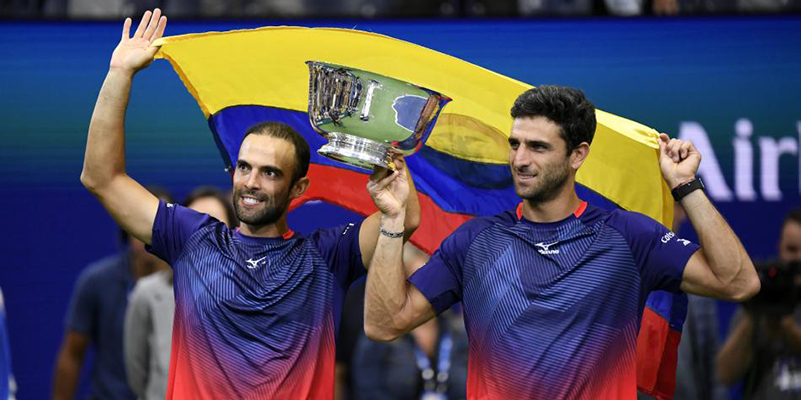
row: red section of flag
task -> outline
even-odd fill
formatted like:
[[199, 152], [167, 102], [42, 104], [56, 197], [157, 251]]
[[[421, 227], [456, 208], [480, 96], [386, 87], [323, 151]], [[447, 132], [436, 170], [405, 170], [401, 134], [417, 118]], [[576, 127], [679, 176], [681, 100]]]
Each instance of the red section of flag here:
[[[366, 173], [362, 173], [336, 167], [316, 164], [311, 164], [308, 173], [311, 183], [309, 188], [303, 196], [292, 203], [291, 210], [309, 201], [318, 200], [339, 206], [365, 216], [369, 215], [377, 211], [375, 206], [366, 189], [369, 177]], [[411, 242], [430, 255], [438, 248], [442, 240], [462, 224], [473, 217], [468, 215], [443, 211], [430, 197], [422, 193], [418, 193], [421, 210], [421, 221], [416, 233], [411, 237]]]
[[668, 322], [657, 313], [646, 307], [643, 313], [640, 330], [637, 341], [637, 381], [639, 390], [659, 400], [671, 400], [675, 392], [678, 349], [681, 333], [670, 328]]

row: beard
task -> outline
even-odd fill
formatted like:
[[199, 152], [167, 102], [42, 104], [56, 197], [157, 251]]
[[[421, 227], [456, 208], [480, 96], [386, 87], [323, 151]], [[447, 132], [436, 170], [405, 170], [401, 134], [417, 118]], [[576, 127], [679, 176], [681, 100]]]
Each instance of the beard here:
[[556, 164], [550, 165], [542, 169], [538, 175], [539, 181], [529, 187], [524, 187], [518, 184], [517, 180], [514, 181], [515, 185], [515, 191], [517, 195], [533, 204], [540, 204], [552, 200], [557, 196], [568, 180], [570, 171], [567, 160], [562, 164]]
[[[288, 207], [290, 200], [289, 193], [272, 196], [260, 192], [237, 189], [234, 193], [234, 207], [237, 218], [243, 223], [253, 226], [262, 226], [272, 224], [278, 221]], [[262, 202], [261, 208], [256, 209], [249, 209], [241, 206], [240, 201], [243, 195], [247, 195], [253, 197]]]

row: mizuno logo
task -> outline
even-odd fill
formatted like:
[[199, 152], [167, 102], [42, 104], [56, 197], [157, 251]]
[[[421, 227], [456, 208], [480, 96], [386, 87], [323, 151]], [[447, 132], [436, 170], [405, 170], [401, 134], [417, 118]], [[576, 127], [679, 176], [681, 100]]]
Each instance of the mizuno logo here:
[[559, 241], [557, 241], [552, 243], [546, 244], [543, 242], [541, 242], [534, 245], [541, 248], [537, 250], [539, 253], [545, 255], [549, 255], [558, 254], [561, 252], [557, 249], [555, 249], [551, 250], [550, 247], [559, 243]]
[[677, 241], [681, 243], [685, 246], [689, 245], [691, 242], [689, 240], [683, 239], [677, 239]]
[[246, 266], [250, 269], [255, 269], [259, 267], [260, 266], [259, 263], [260, 263], [266, 259], [266, 257], [263, 257], [257, 260], [253, 260], [252, 258], [245, 261], [249, 264]]

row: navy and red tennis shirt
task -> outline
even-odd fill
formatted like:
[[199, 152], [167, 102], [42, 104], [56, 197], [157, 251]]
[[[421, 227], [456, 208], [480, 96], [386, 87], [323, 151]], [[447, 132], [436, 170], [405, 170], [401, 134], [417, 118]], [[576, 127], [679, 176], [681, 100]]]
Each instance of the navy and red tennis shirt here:
[[438, 313], [458, 302], [463, 302], [466, 328], [469, 336], [468, 400], [502, 400], [517, 399], [540, 400], [566, 399], [621, 400], [636, 399], [636, 347], [640, 320], [648, 294], [656, 289], [679, 293], [685, 264], [699, 246], [676, 236], [662, 225], [643, 215], [621, 210], [607, 211], [582, 203], [581, 207], [565, 220], [552, 223], [534, 223], [511, 211], [494, 216], [474, 218], [464, 224], [445, 240], [429, 262], [408, 278], [427, 298]]
[[352, 281], [365, 273], [358, 242], [360, 224], [316, 231], [307, 237], [292, 234], [282, 238], [257, 238], [244, 236], [205, 214], [162, 201], [159, 205], [153, 228], [151, 251], [169, 263], [174, 268], [174, 288], [176, 305], [169, 373], [167, 399], [276, 399], [333, 399], [335, 336], [345, 293]]

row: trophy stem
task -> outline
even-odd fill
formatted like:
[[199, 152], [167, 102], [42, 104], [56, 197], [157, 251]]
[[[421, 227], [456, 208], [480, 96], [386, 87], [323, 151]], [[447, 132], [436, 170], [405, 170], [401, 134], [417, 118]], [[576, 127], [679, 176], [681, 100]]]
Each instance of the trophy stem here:
[[328, 143], [321, 147], [318, 151], [319, 154], [331, 159], [371, 171], [376, 165], [387, 169], [395, 170], [391, 152], [392, 146], [361, 137], [339, 132], [329, 132], [326, 136]]

